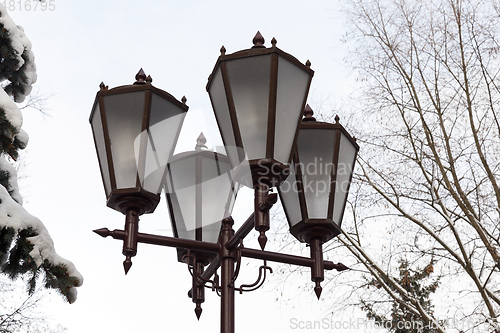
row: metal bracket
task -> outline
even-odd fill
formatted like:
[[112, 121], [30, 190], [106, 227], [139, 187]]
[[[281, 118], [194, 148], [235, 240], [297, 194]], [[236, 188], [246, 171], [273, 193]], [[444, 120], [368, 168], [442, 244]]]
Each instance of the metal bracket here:
[[[187, 263], [188, 270], [190, 274], [196, 281], [198, 283], [203, 286], [207, 288], [211, 288], [213, 292], [214, 291], [218, 288], [218, 276], [215, 272], [214, 279], [215, 280], [206, 279], [195, 270], [194, 267], [196, 267], [197, 260], [196, 256], [191, 254], [189, 249], [188, 253], [183, 256], [182, 259], [184, 262], [186, 258], [187, 260], [188, 258]], [[212, 286], [207, 286], [206, 283], [210, 283], [211, 285]]]
[[259, 275], [256, 281], [252, 284], [242, 284], [239, 288], [235, 288], [235, 290], [239, 291], [241, 295], [244, 292], [250, 292], [258, 289], [264, 284], [266, 277], [266, 272], [268, 269], [270, 273], [274, 273], [271, 267], [267, 266], [267, 260], [264, 260], [264, 264], [259, 267]]

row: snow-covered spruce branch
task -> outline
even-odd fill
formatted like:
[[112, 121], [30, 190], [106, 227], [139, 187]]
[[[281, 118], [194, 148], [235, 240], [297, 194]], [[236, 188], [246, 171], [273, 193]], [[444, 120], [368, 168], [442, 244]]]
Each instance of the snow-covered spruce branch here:
[[[58, 255], [55, 250], [53, 242], [47, 230], [41, 221], [27, 212], [18, 201], [22, 202], [16, 186], [9, 188], [0, 185], [0, 263], [3, 272], [14, 278], [24, 273], [32, 274], [29, 289], [32, 293], [35, 288], [36, 278], [43, 272], [46, 287], [56, 289], [71, 303], [75, 302], [77, 293], [76, 288], [82, 285], [84, 279], [72, 263]], [[15, 179], [15, 171], [5, 159], [0, 158], [0, 170], [8, 170], [10, 174], [14, 175], [12, 183]]]
[[76, 300], [76, 287], [81, 286], [84, 280], [71, 262], [60, 257], [55, 251], [53, 242], [47, 230], [41, 221], [27, 212], [22, 206], [23, 201], [18, 189], [16, 171], [5, 157], [7, 154], [16, 160], [18, 151], [25, 148], [28, 142], [28, 134], [21, 128], [23, 121], [21, 111], [16, 103], [21, 103], [30, 92], [37, 78], [34, 57], [31, 47], [31, 43], [26, 36], [22, 27], [15, 24], [9, 16], [5, 7], [0, 4], [0, 63], [0, 243], [0, 271], [13, 279], [22, 276], [29, 276], [28, 283], [28, 290], [30, 294], [34, 292], [39, 276], [43, 276], [44, 287], [58, 290], [71, 303]]

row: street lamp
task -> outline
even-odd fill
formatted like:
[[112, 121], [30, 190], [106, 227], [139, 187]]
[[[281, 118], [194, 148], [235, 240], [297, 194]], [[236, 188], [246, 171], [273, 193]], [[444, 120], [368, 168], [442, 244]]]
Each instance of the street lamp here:
[[131, 267], [131, 256], [135, 256], [137, 249], [136, 236], [138, 225], [138, 216], [144, 213], [150, 213], [154, 211], [160, 199], [161, 183], [166, 166], [176, 144], [185, 115], [188, 109], [185, 97], [181, 103], [168, 93], [153, 86], [151, 77], [147, 77], [142, 69], [136, 74], [136, 83], [110, 89], [102, 83], [95, 99], [90, 118], [91, 124], [108, 206], [126, 215], [126, 228], [128, 235], [123, 248], [123, 253], [126, 257], [124, 264], [126, 273]]
[[[224, 155], [203, 149], [206, 140], [202, 133], [198, 138], [196, 147], [194, 151], [186, 152], [173, 156], [172, 160], [168, 163], [166, 179], [166, 195], [174, 236], [179, 238], [216, 243], [219, 235], [222, 219], [230, 217], [238, 188], [232, 179], [231, 168], [228, 158]], [[208, 264], [214, 258], [203, 260], [204, 264]]]
[[[323, 260], [321, 245], [340, 233], [340, 227], [358, 146], [340, 124], [327, 124], [313, 121], [311, 109], [305, 110], [306, 117], [301, 121], [313, 72], [308, 61], [305, 65], [276, 47], [274, 37], [270, 48], [265, 48], [262, 36], [257, 32], [253, 48], [226, 55], [224, 47], [208, 82], [207, 88], [228, 157], [204, 150], [205, 138], [200, 134], [195, 151], [171, 156], [187, 106], [167, 93], [151, 86], [151, 80], [140, 71], [135, 85], [108, 89], [102, 83], [90, 118], [106, 194], [109, 206], [126, 214], [125, 230], [98, 229], [93, 231], [104, 237], [110, 236], [124, 241], [125, 273], [131, 268], [131, 257], [137, 253], [137, 242], [178, 248], [178, 260], [186, 263], [193, 281], [189, 295], [196, 304], [195, 314], [200, 318], [205, 287], [211, 287], [221, 298], [221, 333], [234, 333], [234, 293], [255, 290], [263, 284], [267, 271], [272, 271], [266, 261], [272, 261], [311, 268], [316, 296], [320, 296], [324, 270], [345, 270], [346, 266]], [[311, 245], [311, 257], [303, 257], [263, 250], [267, 240], [264, 232], [269, 229], [269, 211], [279, 196], [269, 190], [277, 186], [293, 236]], [[175, 237], [138, 233], [138, 215], [154, 211], [159, 199], [158, 189], [163, 186], [166, 190], [166, 196]], [[230, 215], [238, 186], [235, 181], [255, 189], [254, 211], [236, 232], [233, 228], [234, 222]], [[252, 284], [235, 285], [243, 257], [263, 260], [257, 281]], [[310, 174], [302, 165], [316, 159], [329, 163], [333, 169], [325, 175]], [[260, 250], [244, 247], [242, 242], [254, 227], [259, 233]], [[302, 184], [309, 180], [324, 181], [327, 185], [322, 193], [306, 189]], [[285, 185], [299, 184], [296, 191], [285, 191]], [[343, 174], [340, 165], [348, 167]]]
[[[339, 116], [335, 118], [336, 124], [319, 122], [314, 118], [312, 109], [307, 105], [304, 112], [305, 116], [302, 121], [290, 173], [283, 183], [279, 186], [278, 191], [290, 227], [290, 231], [295, 238], [310, 245], [311, 257], [318, 257], [317, 263], [322, 264], [322, 244], [341, 233], [341, 224], [351, 181], [354, 165], [359, 147], [355, 141], [339, 123]], [[320, 266], [312, 269], [312, 281], [316, 282], [315, 291], [319, 299], [322, 290], [320, 284], [324, 277], [324, 269]]]
[[[207, 89], [224, 144], [233, 167], [236, 167], [245, 160], [244, 167], [237, 171], [238, 178], [242, 183], [255, 189], [255, 211], [260, 213], [255, 215], [255, 229], [260, 232], [259, 242], [263, 250], [267, 241], [265, 233], [269, 228], [269, 219], [265, 211], [260, 208], [266, 205], [269, 188], [277, 185], [282, 182], [288, 172], [288, 166], [291, 161], [293, 148], [298, 132], [298, 128], [314, 72], [310, 68], [310, 61], [303, 65], [294, 57], [278, 48], [276, 39], [272, 39], [270, 48], [265, 48], [263, 36], [258, 32], [254, 39], [252, 48], [230, 54], [223, 47], [207, 85]], [[248, 164], [251, 174], [246, 173]]]
[[185, 103], [185, 97], [181, 103], [168, 93], [153, 86], [151, 77], [147, 78], [142, 68], [137, 75], [135, 83], [110, 89], [102, 83], [96, 97], [90, 118], [104, 185], [108, 206], [125, 214], [127, 209], [131, 206], [138, 208], [140, 214], [153, 212], [159, 201], [160, 184], [167, 162], [173, 151], [188, 107]]
[[[165, 182], [166, 195], [174, 237], [184, 239], [217, 243], [221, 227], [222, 220], [230, 216], [239, 186], [233, 182], [231, 171], [231, 166], [226, 156], [215, 152], [204, 150], [206, 139], [201, 132], [194, 151], [186, 152], [174, 156], [168, 164]], [[178, 247], [178, 261], [187, 263], [191, 268], [193, 276], [193, 287], [191, 293], [192, 300], [196, 305], [195, 313], [199, 319], [202, 311], [201, 304], [204, 300], [204, 285], [200, 283], [196, 277], [202, 274], [205, 266], [214, 260], [217, 256], [215, 252], [193, 251]]]

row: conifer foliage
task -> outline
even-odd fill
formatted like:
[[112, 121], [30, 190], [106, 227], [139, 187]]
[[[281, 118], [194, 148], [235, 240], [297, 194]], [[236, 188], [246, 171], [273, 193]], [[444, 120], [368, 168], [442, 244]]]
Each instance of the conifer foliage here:
[[37, 284], [43, 278], [44, 287], [58, 290], [70, 304], [76, 300], [76, 287], [80, 286], [84, 280], [71, 262], [62, 258], [55, 252], [52, 240], [47, 230], [39, 219], [29, 214], [22, 206], [23, 200], [18, 190], [16, 169], [10, 163], [17, 158], [19, 150], [24, 149], [28, 142], [28, 136], [22, 128], [22, 115], [17, 103], [21, 103], [30, 92], [37, 78], [31, 43], [26, 36], [22, 27], [15, 24], [9, 16], [5, 7], [0, 4], [0, 188], [0, 271], [13, 279], [22, 277], [26, 280], [28, 290], [30, 294], [34, 292]]
[[[401, 333], [431, 333], [438, 332], [438, 330], [422, 320], [421, 316], [417, 316], [399, 303], [394, 301], [388, 314], [382, 314], [379, 307], [374, 307], [374, 302], [361, 299], [362, 308], [366, 313], [367, 318], [373, 320], [381, 327], [387, 328], [390, 332]], [[422, 269], [413, 269], [407, 260], [400, 260], [399, 277], [393, 280], [409, 295], [418, 301], [419, 305], [428, 313], [433, 314], [433, 306], [430, 297], [435, 292], [439, 285], [439, 277], [431, 280], [430, 276], [434, 269], [432, 262]], [[373, 278], [366, 287], [373, 286], [380, 288], [379, 282]], [[399, 291], [395, 288], [393, 288], [394, 293]]]

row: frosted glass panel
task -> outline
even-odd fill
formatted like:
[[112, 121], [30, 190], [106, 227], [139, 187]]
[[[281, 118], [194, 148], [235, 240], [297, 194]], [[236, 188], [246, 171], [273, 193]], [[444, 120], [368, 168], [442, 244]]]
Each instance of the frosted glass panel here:
[[236, 147], [232, 123], [229, 115], [229, 111], [220, 68], [220, 66], [214, 75], [209, 89], [209, 93], [211, 98], [212, 104], [222, 138], [223, 138], [226, 152], [234, 169], [240, 162], [238, 155], [238, 151]]
[[346, 136], [342, 134], [341, 136], [338, 166], [337, 171], [337, 177], [335, 187], [335, 198], [333, 216], [333, 220], [338, 226], [341, 223], [344, 209], [344, 204], [350, 184], [351, 175], [354, 164], [357, 151], [356, 147], [352, 144]]
[[282, 163], [286, 164], [290, 162], [289, 159], [294, 137], [296, 133], [295, 131], [299, 123], [301, 117], [303, 105], [307, 92], [310, 74], [301, 69], [284, 58], [280, 56], [279, 61], [276, 119], [276, 130], [274, 152], [275, 159]]
[[110, 193], [111, 189], [109, 170], [108, 162], [105, 147], [103, 128], [102, 129], [101, 112], [99, 107], [99, 103], [96, 103], [96, 107], [93, 111], [92, 126], [97, 152], [101, 168], [101, 172], [103, 179], [106, 197], [108, 197]]
[[232, 184], [232, 180], [230, 176], [230, 165], [227, 163], [220, 163], [210, 159], [203, 159], [202, 167], [204, 172], [203, 173], [202, 198], [203, 202], [203, 240], [211, 242], [217, 242], [222, 219], [230, 216], [232, 205], [235, 199], [236, 193], [233, 189]]
[[195, 208], [196, 186], [191, 186], [196, 183], [194, 178], [195, 172], [195, 163], [193, 163], [193, 159], [182, 159], [170, 164], [167, 177], [167, 192], [173, 200], [172, 201], [174, 216], [180, 239], [181, 238], [195, 239], [195, 234], [194, 230], [196, 229], [195, 220], [196, 206]]
[[303, 177], [303, 183], [307, 206], [308, 213], [308, 217], [312, 219], [323, 219], [327, 218], [331, 179], [330, 175], [334, 167], [333, 162], [333, 149], [327, 150], [323, 147], [334, 147], [335, 137], [335, 131], [324, 129], [301, 129], [299, 132], [298, 143], [298, 147]]
[[241, 135], [245, 152], [249, 160], [264, 158], [266, 157], [266, 146], [268, 115], [269, 94], [270, 80], [271, 55], [266, 55], [239, 59], [228, 61], [227, 64], [228, 74], [233, 96]]
[[[195, 229], [202, 228], [202, 241], [217, 242], [222, 219], [229, 216], [236, 194], [232, 186], [230, 174], [230, 166], [227, 158], [216, 160], [212, 152], [206, 151], [202, 153], [191, 153], [179, 156], [169, 164], [169, 172], [167, 184], [167, 192], [174, 192], [179, 207], [174, 210], [178, 231], [184, 230], [184, 235], [191, 235], [195, 239]], [[200, 214], [201, 219], [196, 222], [196, 214]], [[199, 167], [197, 176], [196, 171], [197, 164]], [[196, 207], [201, 208], [198, 212]]]
[[116, 178], [116, 184], [118, 189], [136, 187], [137, 175], [137, 171], [136, 158], [134, 150], [134, 140], [141, 133], [144, 108], [145, 91], [114, 95], [103, 97], [106, 113], [109, 136], [111, 138], [111, 151]]
[[302, 220], [297, 183], [295, 169], [293, 163], [290, 167], [290, 174], [285, 180], [278, 188], [279, 196], [286, 213], [289, 224], [293, 226], [298, 223]]
[[[168, 160], [171, 155], [175, 145], [178, 131], [184, 120], [186, 113], [179, 107], [153, 93], [152, 98], [150, 121], [150, 130], [142, 134], [142, 138], [146, 144], [142, 147], [147, 150], [145, 157], [144, 169], [139, 172], [141, 182], [144, 189], [155, 194], [160, 192], [161, 183]], [[135, 143], [136, 154], [138, 157], [138, 150], [140, 146], [140, 137], [137, 137]]]
[[[171, 208], [173, 211], [173, 215], [175, 216], [177, 235], [174, 235], [179, 238], [186, 239], [195, 239], [195, 229], [187, 229], [180, 208], [179, 199], [175, 193], [170, 193], [168, 194], [171, 204]], [[171, 215], [171, 219], [173, 218]]]

